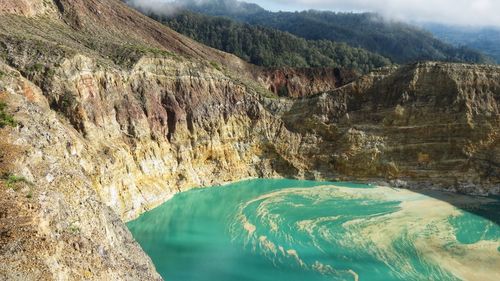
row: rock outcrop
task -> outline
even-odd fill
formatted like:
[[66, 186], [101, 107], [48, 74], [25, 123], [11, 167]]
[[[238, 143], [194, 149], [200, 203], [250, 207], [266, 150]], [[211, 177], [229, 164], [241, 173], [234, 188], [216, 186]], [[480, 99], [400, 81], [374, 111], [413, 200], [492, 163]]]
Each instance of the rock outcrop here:
[[56, 6], [52, 1], [36, 0], [19, 0], [15, 1], [5, 0], [0, 1], [0, 14], [10, 14], [19, 15], [27, 17], [32, 17], [38, 15], [54, 15], [56, 12]]
[[89, 143], [55, 112], [51, 110], [47, 101], [39, 88], [21, 76], [17, 71], [3, 65], [0, 69], [3, 76], [0, 82], [0, 97], [14, 112], [17, 128], [1, 128], [0, 157], [2, 163], [0, 171], [5, 180], [0, 182], [0, 253], [2, 260], [0, 267], [0, 280], [161, 280], [150, 260], [134, 240], [118, 215], [100, 199], [95, 188], [95, 184], [85, 169], [88, 159], [77, 156], [79, 151], [88, 149]]
[[[123, 223], [169, 199], [175, 193], [195, 187], [209, 186], [250, 177], [278, 177], [409, 182], [412, 188], [421, 184], [473, 193], [499, 193], [499, 129], [500, 67], [426, 63], [380, 70], [334, 90], [343, 78], [324, 70], [312, 80], [303, 70], [276, 74], [264, 73], [234, 57], [200, 45], [130, 10], [119, 1], [45, 1], [50, 12], [26, 17], [26, 13], [11, 9], [0, 16], [0, 98], [16, 121], [16, 126], [0, 128], [0, 186], [0, 253], [3, 262], [0, 268], [0, 278], [11, 280], [159, 280], [151, 262], [134, 241]], [[279, 97], [269, 89], [273, 85], [287, 85], [287, 97]]]
[[304, 100], [297, 101], [283, 119], [292, 132], [311, 133], [324, 136], [320, 145], [327, 157], [316, 169], [326, 167], [339, 173], [345, 179], [367, 180], [376, 178], [397, 179], [418, 183], [414, 186], [433, 186], [468, 193], [498, 193], [500, 185], [500, 156], [498, 149], [500, 116], [498, 100], [500, 96], [499, 67], [435, 63], [420, 63], [399, 68], [379, 70], [339, 89]]
[[256, 79], [275, 95], [283, 97], [297, 98], [301, 98], [323, 92], [329, 91], [354, 81], [357, 77], [356, 73], [350, 70], [335, 68], [303, 68], [299, 69], [287, 68], [279, 68], [275, 69], [267, 69], [259, 72]]

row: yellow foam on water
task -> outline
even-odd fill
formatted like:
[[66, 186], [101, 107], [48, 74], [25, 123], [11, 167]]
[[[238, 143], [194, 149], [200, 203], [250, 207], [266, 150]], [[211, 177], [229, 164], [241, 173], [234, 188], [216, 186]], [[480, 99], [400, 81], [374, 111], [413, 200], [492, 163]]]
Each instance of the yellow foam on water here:
[[[468, 245], [462, 244], [456, 239], [454, 227], [450, 223], [449, 218], [461, 215], [462, 211], [451, 204], [413, 191], [383, 187], [365, 189], [334, 186], [323, 186], [310, 188], [290, 188], [262, 195], [241, 205], [237, 215], [238, 221], [246, 232], [249, 240], [258, 239], [261, 251], [274, 255], [280, 255], [295, 259], [300, 266], [326, 274], [339, 274], [343, 272], [352, 275], [354, 280], [359, 280], [358, 274], [352, 270], [336, 271], [333, 266], [316, 261], [309, 266], [302, 260], [296, 250], [291, 249], [285, 250], [284, 246], [271, 241], [267, 236], [256, 237], [254, 234], [270, 232], [282, 237], [288, 237], [287, 241], [293, 243], [293, 233], [287, 233], [288, 229], [280, 229], [280, 224], [286, 215], [271, 211], [274, 207], [287, 201], [287, 196], [293, 195], [312, 200], [312, 204], [319, 204], [332, 198], [347, 199], [369, 199], [375, 203], [386, 202], [401, 202], [398, 209], [390, 213], [349, 220], [342, 225], [347, 234], [339, 241], [335, 241], [335, 229], [330, 229], [325, 222], [334, 222], [342, 216], [328, 216], [298, 221], [294, 224], [298, 230], [310, 236], [313, 246], [326, 253], [329, 249], [322, 249], [317, 240], [337, 242], [346, 247], [367, 251], [390, 268], [399, 278], [426, 278], [412, 264], [405, 253], [399, 253], [394, 246], [394, 241], [403, 239], [413, 246], [420, 259], [441, 270], [434, 279], [444, 278], [450, 274], [462, 280], [495, 281], [500, 280], [500, 254], [497, 249], [500, 245], [500, 241], [481, 241]], [[484, 204], [492, 199], [479, 199], [455, 195], [450, 198], [458, 203]], [[258, 221], [253, 224], [245, 213], [251, 204], [258, 204], [254, 216]], [[267, 228], [263, 232], [259, 232], [257, 225]], [[302, 204], [296, 204], [298, 208]]]

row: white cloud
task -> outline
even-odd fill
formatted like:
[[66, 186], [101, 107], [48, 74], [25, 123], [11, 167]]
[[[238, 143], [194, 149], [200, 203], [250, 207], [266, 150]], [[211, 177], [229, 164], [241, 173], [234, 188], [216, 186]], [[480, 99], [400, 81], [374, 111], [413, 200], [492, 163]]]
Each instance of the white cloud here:
[[[287, 10], [291, 11], [300, 10], [313, 9], [354, 12], [376, 12], [390, 19], [406, 21], [429, 22], [448, 24], [479, 26], [493, 26], [500, 27], [500, 0], [242, 0], [246, 2], [256, 3], [267, 9], [276, 10]], [[175, 5], [171, 5], [174, 0], [124, 0], [127, 2], [143, 9], [159, 10], [165, 13], [171, 13], [175, 11]], [[199, 3], [212, 0], [189, 0]], [[188, 0], [176, 0], [180, 3]]]
[[170, 3], [172, 1], [164, 0], [125, 0], [125, 2], [129, 5], [134, 7], [144, 12], [154, 12], [163, 14], [167, 15], [174, 14], [177, 12], [178, 8]]
[[389, 18], [407, 21], [414, 21], [433, 22], [449, 24], [485, 26], [500, 26], [500, 0], [285, 0], [270, 0], [262, 1], [256, 0], [262, 5], [286, 10], [305, 9], [318, 9], [340, 11], [362, 11], [377, 12]]

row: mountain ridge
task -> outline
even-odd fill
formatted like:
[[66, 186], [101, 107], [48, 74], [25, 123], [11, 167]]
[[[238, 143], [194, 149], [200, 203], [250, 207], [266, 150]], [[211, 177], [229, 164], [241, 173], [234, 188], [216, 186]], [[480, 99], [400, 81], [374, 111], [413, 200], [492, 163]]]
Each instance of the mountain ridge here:
[[391, 64], [389, 60], [381, 56], [359, 48], [353, 48], [344, 43], [337, 43], [325, 40], [317, 41], [306, 40], [278, 30], [241, 23], [227, 18], [211, 17], [193, 13], [187, 11], [177, 12], [175, 16], [164, 17], [153, 12], [146, 15], [165, 24], [171, 28], [200, 42], [220, 50], [232, 53], [251, 63], [266, 67], [334, 67], [355, 70], [361, 73], [365, 73], [371, 70]]
[[431, 32], [437, 37], [444, 41], [457, 46], [466, 46], [473, 49], [479, 50], [486, 54], [492, 58], [495, 59], [496, 63], [500, 63], [500, 29], [493, 27], [474, 27], [452, 26], [428, 23], [421, 25]]
[[479, 63], [488, 63], [492, 61], [480, 53], [466, 48], [456, 48], [433, 37], [430, 32], [424, 31], [414, 26], [405, 23], [388, 21], [376, 14], [370, 13], [338, 13], [326, 11], [317, 11], [313, 10], [297, 12], [272, 12], [262, 9], [253, 9], [249, 11], [242, 9], [235, 10], [231, 7], [242, 5], [248, 5], [248, 3], [232, 0], [212, 0], [208, 1], [174, 1], [173, 5], [199, 13], [215, 16], [223, 16], [254, 25], [260, 25], [286, 31], [303, 38], [310, 40], [318, 40], [323, 39], [346, 43], [353, 47], [360, 47], [388, 58], [394, 62], [402, 64], [425, 60]]

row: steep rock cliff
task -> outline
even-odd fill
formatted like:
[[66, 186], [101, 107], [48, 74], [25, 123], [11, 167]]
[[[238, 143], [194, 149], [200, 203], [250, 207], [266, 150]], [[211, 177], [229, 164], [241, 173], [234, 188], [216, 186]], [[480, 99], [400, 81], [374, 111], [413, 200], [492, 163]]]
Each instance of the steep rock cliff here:
[[276, 69], [266, 69], [258, 72], [256, 79], [270, 91], [278, 96], [296, 98], [301, 98], [319, 93], [329, 91], [349, 83], [356, 79], [357, 77], [356, 73], [347, 69], [331, 68], [303, 68], [299, 69], [287, 68], [278, 68]]
[[1, 64], [0, 97], [14, 114], [17, 124], [16, 128], [0, 128], [0, 171], [5, 180], [0, 181], [0, 253], [2, 260], [0, 267], [0, 280], [160, 280], [150, 260], [135, 242], [120, 218], [112, 209], [105, 205], [97, 193], [91, 178], [85, 171], [85, 158], [78, 156], [79, 151], [87, 149], [89, 143], [55, 112], [51, 110], [40, 89], [24, 78], [16, 71]]
[[[324, 153], [330, 156], [331, 169], [350, 179], [365, 179], [374, 178], [399, 179], [432, 185], [468, 193], [498, 193], [500, 185], [500, 155], [498, 151], [500, 117], [499, 112], [500, 84], [499, 67], [435, 63], [419, 63], [398, 68], [386, 69], [375, 72], [339, 89], [304, 100], [297, 101], [283, 119], [292, 132], [312, 132], [323, 136]], [[326, 162], [319, 165], [324, 167]]]

